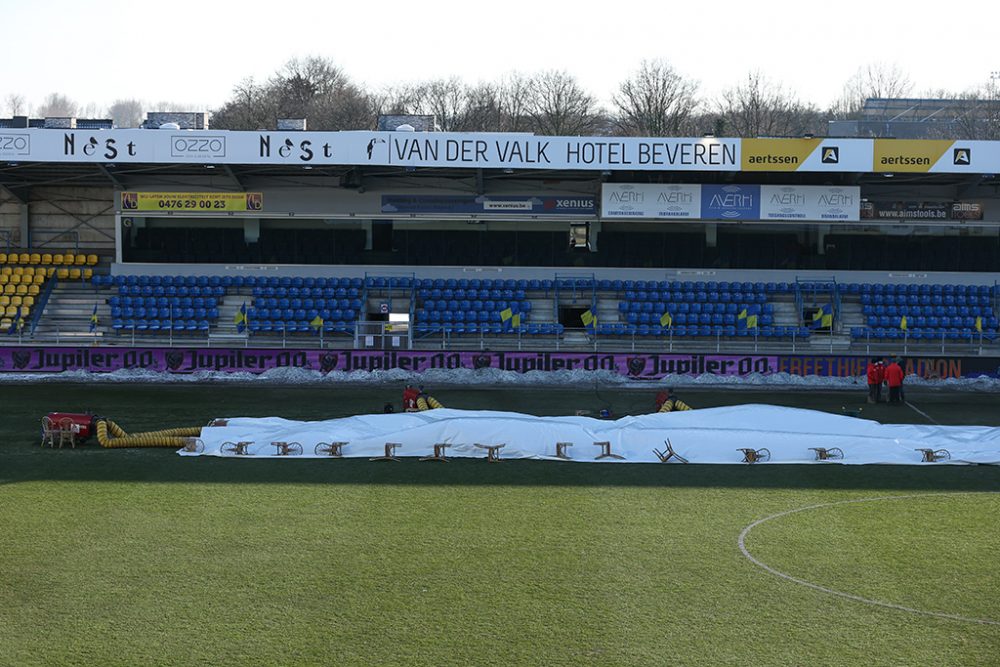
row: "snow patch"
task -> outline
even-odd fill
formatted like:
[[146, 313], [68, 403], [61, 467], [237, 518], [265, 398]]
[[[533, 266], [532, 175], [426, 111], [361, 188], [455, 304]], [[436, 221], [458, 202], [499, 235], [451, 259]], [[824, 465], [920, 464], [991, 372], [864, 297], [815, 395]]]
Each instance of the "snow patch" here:
[[[56, 373], [0, 373], [0, 383], [114, 383], [173, 384], [196, 383], [298, 385], [310, 384], [379, 385], [410, 381], [437, 385], [523, 387], [579, 387], [612, 386], [625, 388], [700, 387], [731, 387], [744, 389], [805, 388], [832, 390], [856, 390], [866, 386], [865, 376], [839, 377], [802, 376], [785, 373], [764, 374], [754, 373], [746, 376], [716, 375], [669, 375], [657, 380], [639, 380], [611, 371], [572, 370], [515, 372], [492, 368], [476, 369], [434, 369], [416, 373], [400, 369], [350, 372], [336, 371], [325, 374], [315, 370], [292, 367], [269, 369], [259, 374], [244, 372], [200, 371], [188, 375], [137, 369], [123, 369], [107, 373], [93, 373], [79, 370]], [[1000, 392], [1000, 379], [985, 376], [974, 378], [925, 379], [911, 374], [906, 381], [906, 385], [957, 391]]]

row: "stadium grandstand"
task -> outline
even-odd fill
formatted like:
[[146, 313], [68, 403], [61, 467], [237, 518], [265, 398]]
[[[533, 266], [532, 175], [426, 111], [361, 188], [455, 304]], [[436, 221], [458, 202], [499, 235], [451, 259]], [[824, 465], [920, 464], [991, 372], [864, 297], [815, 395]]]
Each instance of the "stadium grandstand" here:
[[1000, 100], [995, 97], [980, 98], [872, 98], [865, 100], [857, 119], [829, 121], [829, 136], [913, 139], [944, 139], [956, 137], [983, 138], [996, 138], [1000, 129]]
[[[1000, 241], [1000, 142], [847, 138], [716, 138], [555, 137], [513, 134], [415, 132], [405, 124], [393, 131], [312, 132], [301, 129], [249, 132], [211, 130], [206, 114], [174, 114], [128, 130], [72, 119], [0, 120], [0, 322], [7, 345], [334, 349], [377, 351], [437, 350], [862, 355], [875, 353], [986, 358], [997, 356]], [[302, 120], [281, 127], [306, 128]]]

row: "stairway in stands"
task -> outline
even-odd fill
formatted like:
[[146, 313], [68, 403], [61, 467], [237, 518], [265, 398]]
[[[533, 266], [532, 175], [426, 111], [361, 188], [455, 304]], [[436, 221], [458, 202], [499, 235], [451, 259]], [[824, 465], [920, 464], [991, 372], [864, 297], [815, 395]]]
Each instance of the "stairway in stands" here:
[[[75, 281], [60, 281], [51, 293], [43, 315], [39, 321], [35, 331], [35, 337], [48, 341], [71, 342], [78, 340], [82, 342], [100, 341], [103, 335], [102, 331], [111, 320], [110, 309], [103, 298], [98, 298], [96, 291], [89, 282]], [[95, 303], [100, 326], [96, 332], [90, 332], [90, 325]]]

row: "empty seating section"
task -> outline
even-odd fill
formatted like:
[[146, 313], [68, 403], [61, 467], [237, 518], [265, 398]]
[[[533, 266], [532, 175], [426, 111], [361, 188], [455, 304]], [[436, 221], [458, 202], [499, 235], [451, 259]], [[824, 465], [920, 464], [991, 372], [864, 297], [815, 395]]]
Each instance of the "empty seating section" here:
[[529, 289], [536, 291], [553, 289], [552, 281], [536, 281], [505, 279], [416, 279], [414, 283], [417, 306], [414, 329], [418, 335], [448, 334], [485, 334], [496, 335], [517, 332], [527, 335], [556, 335], [563, 332], [563, 326], [557, 323], [535, 323], [530, 320], [532, 306], [528, 298]]
[[253, 286], [253, 307], [247, 311], [248, 327], [252, 333], [268, 333], [272, 332], [299, 333], [318, 332], [321, 326], [324, 333], [341, 333], [354, 334], [355, 323], [364, 312], [364, 281], [360, 278], [270, 278]]
[[809, 338], [810, 330], [803, 326], [775, 326], [773, 304], [769, 302], [770, 295], [793, 292], [795, 286], [784, 283], [694, 281], [638, 281], [614, 281], [611, 288], [622, 291], [623, 297], [618, 301], [619, 323], [598, 323], [597, 334], [624, 336], [714, 337]]
[[940, 341], [978, 339], [981, 333], [985, 339], [993, 340], [997, 335], [998, 321], [993, 307], [997, 294], [997, 286], [981, 285], [923, 284], [902, 285], [890, 284], [850, 284], [845, 286], [845, 292], [859, 299], [867, 326], [852, 328], [851, 333], [853, 339], [898, 339]]
[[[92, 283], [98, 288], [111, 288], [117, 293], [109, 298], [113, 330], [139, 333], [174, 332], [207, 332], [220, 323], [220, 309], [225, 295], [243, 293], [246, 297], [246, 326], [252, 334], [318, 332], [320, 325], [325, 333], [354, 333], [354, 324], [363, 311], [364, 281], [360, 278], [245, 277], [239, 276], [178, 276], [120, 275], [116, 276], [94, 276]], [[224, 323], [229, 327], [237, 327], [233, 319]]]
[[[866, 326], [851, 326], [850, 335], [856, 341], [877, 339], [921, 341], [996, 339], [998, 327], [995, 305], [1000, 294], [992, 285], [813, 283], [623, 280], [554, 277], [550, 279], [415, 278], [411, 276], [320, 277], [162, 276], [93, 276], [93, 285], [114, 290], [108, 299], [114, 330], [142, 332], [207, 332], [219, 326], [235, 328], [231, 315], [234, 305], [247, 304], [246, 323], [251, 334], [332, 334], [354, 335], [356, 323], [378, 312], [379, 303], [409, 304], [414, 337], [443, 336], [562, 336], [567, 329], [552, 316], [541, 318], [533, 311], [558, 313], [564, 307], [600, 312], [596, 326], [566, 325], [600, 337], [767, 339], [782, 341], [808, 339], [813, 330], [801, 322], [794, 306], [797, 294], [815, 302], [831, 299], [835, 293], [842, 303], [860, 303]], [[29, 308], [48, 269], [5, 265], [0, 281], [5, 291], [0, 303], [6, 314], [12, 304]], [[219, 316], [225, 296], [234, 296], [224, 317]], [[779, 322], [774, 304], [780, 302], [782, 316]]]
[[55, 275], [64, 280], [75, 280], [90, 279], [93, 274], [93, 268], [99, 261], [97, 254], [86, 255], [68, 252], [54, 254], [28, 250], [0, 252], [0, 329], [8, 330], [16, 317], [27, 321], [37, 301], [47, 279]]

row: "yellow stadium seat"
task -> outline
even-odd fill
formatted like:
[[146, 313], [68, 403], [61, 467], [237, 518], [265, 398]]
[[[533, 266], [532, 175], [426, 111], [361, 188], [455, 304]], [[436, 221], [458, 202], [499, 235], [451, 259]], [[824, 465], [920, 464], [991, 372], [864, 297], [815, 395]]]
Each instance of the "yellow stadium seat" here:
[[85, 266], [87, 262], [86, 255], [81, 254], [75, 256], [75, 262], [74, 262], [76, 266]]
[[22, 297], [22, 307], [26, 307], [28, 308], [32, 307], [35, 303], [35, 297], [30, 294]]
[[19, 295], [11, 296], [11, 307], [16, 308], [21, 306], [23, 297]]
[[20, 295], [26, 295], [28, 292], [28, 284], [21, 284], [17, 285], [15, 290], [15, 294]]
[[9, 276], [9, 284], [20, 284], [22, 279], [22, 275], [16, 273]]
[[38, 253], [31, 253], [29, 256], [29, 263], [33, 265], [39, 264], [41, 261], [41, 255]]
[[32, 282], [39, 285], [43, 283], [47, 275], [40, 269], [33, 277]]
[[54, 254], [52, 260], [52, 265], [62, 265], [64, 262], [64, 256], [61, 254]]
[[9, 274], [0, 274], [0, 285], [5, 285], [9, 283], [10, 278]]
[[33, 276], [35, 272], [35, 266], [27, 266], [22, 268], [22, 276]]
[[74, 268], [69, 270], [69, 280], [80, 280], [81, 278], [82, 272], [79, 268]]
[[12, 318], [16, 314], [17, 310], [16, 306], [10, 305], [12, 306], [7, 306], [4, 313], [5, 317]]
[[99, 262], [99, 258], [97, 254], [90, 254], [86, 256], [86, 262], [88, 266], [96, 266]]
[[29, 295], [33, 295], [38, 296], [36, 295], [40, 294], [41, 288], [39, 284], [33, 284], [28, 286], [27, 292]]
[[72, 253], [64, 253], [63, 258], [63, 266], [72, 266], [75, 261], [75, 255]]
[[21, 253], [19, 256], [19, 263], [23, 265], [26, 265], [30, 263], [30, 255], [27, 253]]
[[84, 268], [82, 274], [82, 278], [87, 281], [91, 280], [93, 276], [93, 268]]
[[0, 264], [6, 264], [7, 262], [7, 257], [8, 257], [6, 253], [0, 253]]
[[15, 293], [15, 285], [7, 283], [9, 284], [3, 285], [2, 293], [6, 295], [11, 295]]
[[0, 313], [2, 313], [5, 308], [10, 304], [10, 297], [7, 295], [0, 295]]
[[52, 264], [52, 259], [53, 257], [51, 253], [43, 253], [40, 258], [40, 264], [44, 265], [48, 265]]
[[0, 269], [0, 275], [11, 275], [13, 272], [13, 267], [9, 266], [10, 265], [6, 265], [1, 268]]
[[12, 274], [15, 275], [23, 275], [24, 271], [24, 267], [18, 266], [14, 266], [13, 269]]
[[51, 278], [55, 273], [56, 269], [52, 267], [47, 267], [45, 275], [47, 278]]
[[58, 279], [63, 280], [67, 279], [69, 275], [69, 270], [65, 268], [60, 268], [56, 271], [56, 275]]

